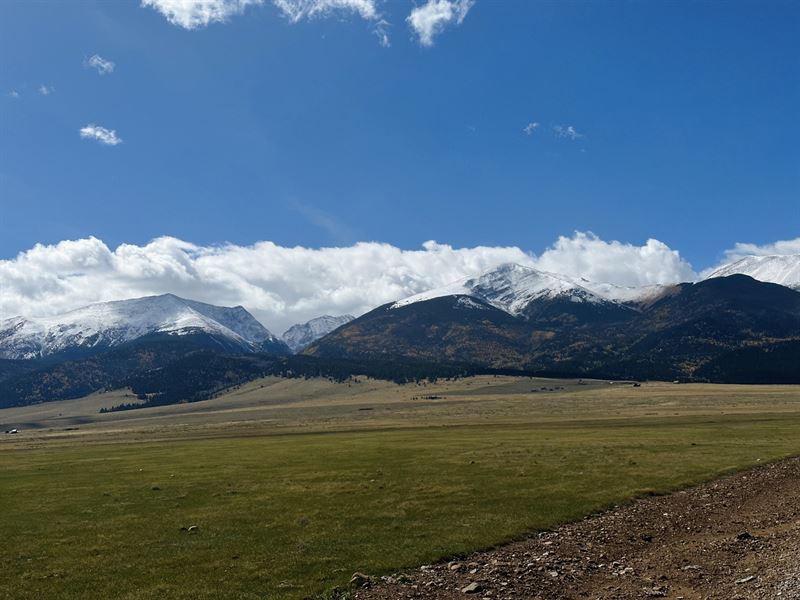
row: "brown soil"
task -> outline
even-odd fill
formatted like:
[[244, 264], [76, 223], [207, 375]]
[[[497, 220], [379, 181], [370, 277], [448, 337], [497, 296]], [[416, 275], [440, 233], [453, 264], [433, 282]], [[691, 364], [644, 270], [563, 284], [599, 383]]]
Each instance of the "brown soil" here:
[[477, 553], [457, 561], [428, 566], [389, 577], [372, 579], [354, 593], [357, 600], [433, 599], [620, 599], [643, 598], [726, 599], [800, 599], [800, 457], [722, 478], [669, 496], [648, 498], [494, 550]]

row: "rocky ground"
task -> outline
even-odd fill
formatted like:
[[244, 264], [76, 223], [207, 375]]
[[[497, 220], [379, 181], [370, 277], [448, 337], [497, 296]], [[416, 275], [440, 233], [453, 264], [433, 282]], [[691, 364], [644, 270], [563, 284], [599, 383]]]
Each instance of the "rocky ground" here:
[[579, 598], [604, 599], [657, 598], [689, 599], [800, 599], [800, 457], [730, 476], [664, 497], [651, 497], [510, 545], [468, 556], [461, 560], [429, 566], [383, 578], [354, 577], [354, 598], [359, 600], [434, 599], [558, 599]]

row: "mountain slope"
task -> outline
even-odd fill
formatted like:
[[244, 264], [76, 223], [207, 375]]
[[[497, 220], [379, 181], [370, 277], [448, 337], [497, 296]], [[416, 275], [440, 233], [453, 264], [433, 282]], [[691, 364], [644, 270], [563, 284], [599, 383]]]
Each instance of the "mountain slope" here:
[[302, 324], [295, 324], [282, 334], [281, 338], [289, 347], [295, 353], [300, 352], [313, 342], [354, 319], [352, 315], [333, 316], [327, 315], [323, 315]]
[[84, 356], [122, 345], [147, 335], [161, 333], [179, 336], [201, 332], [224, 341], [225, 345], [237, 346], [244, 351], [268, 351], [287, 354], [288, 348], [242, 307], [226, 308], [180, 298], [171, 294], [95, 304], [60, 315], [38, 318], [13, 317], [0, 322], [0, 358], [13, 359], [29, 359], [61, 354], [68, 356]]
[[[631, 326], [616, 332], [618, 362], [609, 361], [605, 368], [614, 376], [645, 376], [651, 378], [681, 378], [718, 381], [739, 381], [726, 361], [740, 361], [742, 349], [764, 350], [800, 339], [800, 293], [776, 284], [761, 282], [745, 275], [734, 275], [679, 286], [669, 295], [652, 304]], [[792, 367], [783, 368], [784, 374], [774, 381], [800, 380], [800, 362]], [[754, 382], [768, 379], [753, 374], [747, 379]], [[706, 367], [713, 362], [714, 368]]]
[[456, 362], [491, 365], [500, 367], [519, 364], [525, 360], [525, 352], [529, 345], [529, 331], [524, 319], [513, 316], [481, 299], [463, 295], [451, 295], [433, 298], [405, 305], [388, 304], [367, 313], [311, 344], [303, 353], [312, 356], [341, 359], [384, 359], [398, 356], [442, 362]]
[[708, 275], [706, 279], [729, 276], [736, 274], [747, 275], [755, 279], [766, 282], [774, 283], [795, 289], [800, 291], [800, 254], [785, 255], [749, 256], [718, 268]]

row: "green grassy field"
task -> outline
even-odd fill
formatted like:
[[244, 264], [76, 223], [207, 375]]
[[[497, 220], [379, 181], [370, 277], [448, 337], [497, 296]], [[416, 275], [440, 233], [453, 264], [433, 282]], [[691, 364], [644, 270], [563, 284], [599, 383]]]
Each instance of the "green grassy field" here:
[[[447, 418], [417, 419], [400, 429], [377, 417], [359, 430], [280, 434], [268, 429], [240, 436], [228, 429], [218, 437], [179, 436], [155, 442], [140, 432], [135, 442], [115, 434], [85, 440], [37, 439], [0, 445], [0, 598], [128, 599], [149, 598], [302, 598], [345, 583], [354, 571], [390, 572], [506, 541], [645, 494], [666, 492], [736, 469], [800, 452], [800, 411], [790, 410], [798, 390], [782, 387], [780, 402], [764, 391], [761, 405], [754, 390], [737, 398], [716, 398], [712, 414], [681, 410], [668, 416], [647, 414], [651, 406], [641, 402], [621, 416], [582, 418], [580, 406], [571, 407], [568, 416], [544, 420], [529, 401], [530, 411], [518, 407], [516, 422], [494, 423], [475, 409], [477, 423], [450, 422]], [[588, 389], [583, 399], [600, 415], [605, 402], [624, 413], [619, 396]]]

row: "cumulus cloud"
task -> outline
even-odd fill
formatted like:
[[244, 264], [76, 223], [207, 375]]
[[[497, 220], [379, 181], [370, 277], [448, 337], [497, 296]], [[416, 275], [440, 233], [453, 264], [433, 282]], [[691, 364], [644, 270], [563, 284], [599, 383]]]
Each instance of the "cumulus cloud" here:
[[119, 137], [117, 135], [115, 130], [111, 130], [94, 124], [90, 124], [80, 129], [80, 137], [84, 139], [91, 139], [105, 145], [116, 146], [124, 141]]
[[725, 263], [732, 262], [751, 255], [763, 256], [774, 255], [783, 255], [800, 254], [800, 237], [790, 240], [783, 240], [772, 243], [761, 245], [750, 243], [736, 243], [734, 247], [725, 251]]
[[421, 45], [428, 47], [433, 45], [435, 36], [439, 34], [450, 24], [460, 25], [473, 5], [475, 0], [429, 0], [425, 4], [414, 8], [406, 20], [418, 38]]
[[553, 129], [557, 137], [571, 140], [573, 141], [585, 137], [584, 135], [576, 131], [576, 129], [571, 125], [566, 126], [560, 125], [555, 125]]
[[227, 21], [230, 17], [243, 13], [248, 6], [262, 4], [263, 0], [141, 0], [141, 6], [155, 9], [167, 18], [170, 23], [190, 30], [206, 26], [212, 23]]
[[282, 332], [291, 325], [324, 314], [361, 314], [382, 304], [466, 278], [476, 276], [500, 264], [508, 262], [624, 285], [674, 282], [693, 278], [691, 267], [663, 243], [651, 239], [643, 246], [603, 241], [589, 233], [576, 233], [572, 238], [561, 237], [538, 258], [517, 247], [488, 247], [456, 248], [431, 241], [416, 250], [404, 250], [385, 243], [364, 242], [345, 247], [329, 248], [282, 247], [267, 241], [249, 245], [200, 246], [172, 237], [161, 237], [145, 245], [123, 244], [113, 249], [95, 237], [49, 245], [38, 245], [9, 260], [0, 260], [0, 319], [20, 314], [30, 316], [59, 313], [94, 302], [168, 293], [221, 305], [243, 305], [274, 332]]
[[115, 63], [114, 62], [103, 58], [97, 54], [95, 54], [84, 60], [84, 66], [87, 68], [94, 68], [100, 75], [104, 75], [112, 73], [115, 67]]
[[540, 127], [540, 123], [536, 122], [530, 122], [524, 127], [523, 131], [526, 135], [530, 136], [531, 135]]
[[695, 280], [697, 276], [690, 264], [681, 257], [678, 251], [655, 239], [649, 239], [642, 246], [614, 241], [607, 242], [590, 233], [577, 232], [571, 237], [562, 236], [536, 259], [534, 266], [539, 269], [571, 276], [577, 278], [582, 277], [591, 281], [632, 287], [656, 284], [665, 284]]
[[54, 92], [54, 88], [50, 86], [44, 85], [46, 84], [41, 84], [38, 89], [38, 92], [42, 95], [46, 96], [51, 94]]

